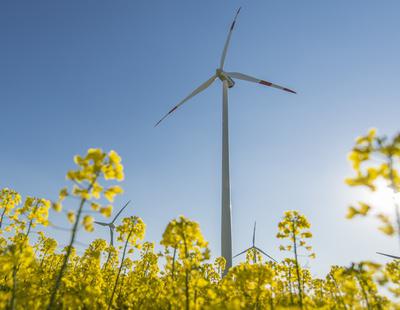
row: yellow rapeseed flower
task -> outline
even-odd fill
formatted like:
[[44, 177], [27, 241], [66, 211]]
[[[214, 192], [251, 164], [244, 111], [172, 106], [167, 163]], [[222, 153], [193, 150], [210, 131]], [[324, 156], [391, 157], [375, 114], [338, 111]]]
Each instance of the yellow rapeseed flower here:
[[76, 216], [74, 212], [73, 211], [69, 211], [67, 214], [68, 221], [73, 224], [75, 222]]
[[108, 205], [106, 206], [101, 208], [100, 211], [101, 214], [106, 217], [110, 217], [112, 214], [113, 207], [112, 205]]

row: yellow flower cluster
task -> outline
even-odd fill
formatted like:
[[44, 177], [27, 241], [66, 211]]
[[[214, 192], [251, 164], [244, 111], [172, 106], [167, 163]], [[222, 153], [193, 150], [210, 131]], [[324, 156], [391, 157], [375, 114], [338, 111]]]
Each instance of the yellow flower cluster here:
[[[294, 265], [294, 271], [296, 272], [297, 280], [297, 292], [300, 307], [303, 308], [305, 300], [304, 291], [301, 278], [302, 272], [299, 261], [299, 251], [303, 248], [307, 251], [311, 251], [312, 247], [306, 244], [306, 239], [312, 238], [312, 233], [308, 230], [311, 226], [307, 218], [294, 209], [293, 211], [286, 211], [281, 221], [278, 225], [279, 231], [276, 238], [282, 239], [286, 239], [290, 242], [287, 246], [281, 245], [280, 250], [293, 252], [294, 257], [293, 260], [288, 260], [287, 263]], [[315, 253], [310, 253], [307, 257], [315, 258]]]
[[[61, 189], [57, 201], [53, 202], [52, 206], [55, 211], [60, 212], [63, 208], [63, 202], [67, 197], [72, 196], [81, 200], [80, 208], [76, 211], [71, 210], [67, 212], [67, 218], [70, 223], [80, 222], [82, 208], [86, 202], [90, 204], [91, 210], [98, 211], [105, 217], [111, 217], [113, 206], [111, 205], [102, 206], [99, 202], [93, 200], [98, 200], [103, 197], [110, 202], [114, 202], [115, 196], [123, 193], [123, 189], [117, 185], [112, 185], [106, 188], [100, 184], [101, 179], [109, 181], [115, 180], [122, 181], [124, 177], [123, 167], [120, 156], [115, 151], [111, 151], [107, 154], [100, 149], [89, 149], [85, 156], [76, 155], [73, 160], [78, 167], [76, 170], [70, 170], [67, 174], [67, 178], [73, 182], [73, 186], [70, 191], [66, 188]], [[82, 224], [85, 230], [90, 231], [94, 230], [93, 221], [93, 217], [87, 215], [83, 219]]]
[[[279, 262], [265, 261], [258, 249], [249, 249], [245, 261], [233, 267], [223, 276], [226, 264], [225, 258], [219, 257], [211, 262], [208, 244], [201, 232], [199, 224], [182, 216], [169, 222], [162, 236], [159, 253], [155, 249], [155, 243], [144, 241], [146, 226], [141, 218], [132, 215], [121, 220], [121, 225], [115, 224], [119, 244], [115, 247], [104, 240], [96, 239], [80, 254], [73, 248], [79, 224], [89, 231], [93, 231], [94, 218], [84, 213], [85, 206], [105, 216], [111, 216], [113, 207], [93, 200], [103, 198], [109, 202], [113, 201], [115, 196], [122, 193], [122, 189], [114, 184], [105, 189], [100, 183], [101, 179], [119, 181], [123, 179], [123, 169], [120, 158], [113, 150], [107, 154], [98, 149], [90, 149], [85, 157], [74, 157], [79, 169], [68, 172], [68, 178], [75, 184], [71, 190], [65, 188], [61, 190], [57, 201], [53, 203], [53, 209], [58, 212], [62, 211], [66, 197], [77, 197], [78, 209], [66, 211], [68, 219], [72, 224], [70, 245], [59, 249], [57, 242], [42, 232], [34, 233], [31, 227], [43, 227], [49, 224], [48, 218], [51, 202], [41, 198], [27, 197], [21, 207], [22, 199], [18, 193], [9, 189], [0, 190], [1, 225], [0, 231], [0, 309], [211, 309], [398, 309], [400, 305], [380, 293], [379, 286], [384, 286], [396, 297], [400, 297], [400, 261], [389, 262], [385, 267], [371, 262], [354, 263], [349, 266], [332, 266], [328, 274], [321, 278], [313, 277], [309, 269], [303, 266], [300, 257], [307, 253], [310, 258], [315, 256], [308, 243], [312, 237], [310, 221], [298, 211], [287, 211], [278, 225], [277, 237], [287, 242], [280, 247], [290, 255]], [[353, 208], [353, 216], [357, 214], [365, 215], [370, 210], [362, 204], [359, 209]], [[359, 143], [370, 143], [376, 135], [371, 134], [365, 138], [360, 138]], [[382, 222], [390, 223], [389, 218], [381, 218]]]
[[348, 213], [346, 216], [346, 218], [351, 219], [355, 216], [359, 215], [362, 216], [366, 216], [371, 208], [369, 205], [363, 202], [359, 202], [359, 208], [353, 206], [349, 206]]
[[143, 239], [144, 238], [145, 230], [145, 225], [141, 218], [140, 218], [136, 216], [132, 216], [128, 218], [124, 218], [122, 221], [122, 224], [117, 227], [117, 232], [119, 232], [118, 240], [122, 242], [126, 241], [133, 246], [138, 246], [138, 241]]
[[[376, 191], [378, 182], [389, 188], [393, 191], [393, 199], [396, 195], [400, 195], [400, 174], [398, 169], [400, 169], [400, 133], [390, 139], [386, 136], [377, 136], [377, 129], [371, 129], [367, 134], [356, 139], [355, 145], [348, 157], [351, 163], [356, 176], [345, 180], [349, 186], [358, 186], [365, 187], [372, 191]], [[349, 206], [348, 212], [346, 216], [349, 219], [360, 216], [374, 215], [381, 223], [378, 229], [385, 234], [391, 236], [397, 235], [400, 241], [400, 207], [398, 202], [394, 198], [393, 203], [393, 213], [396, 218], [392, 218], [388, 212], [377, 211], [377, 208], [364, 202], [359, 202], [359, 207]], [[370, 212], [375, 210], [378, 212]]]
[[[156, 254], [153, 242], [143, 242], [145, 225], [140, 218], [134, 216], [123, 219], [117, 230], [125, 247], [121, 255], [104, 240], [96, 239], [88, 247], [82, 255], [77, 255], [76, 251], [71, 252], [70, 259], [54, 302], [54, 309], [103, 309], [109, 307], [113, 309], [272, 309], [288, 308], [321, 309], [392, 309], [398, 306], [394, 302], [379, 294], [377, 278], [396, 296], [400, 296], [400, 265], [397, 261], [381, 266], [368, 262], [362, 262], [345, 267], [333, 266], [325, 278], [313, 278], [309, 270], [301, 266], [293, 258], [287, 258], [278, 263], [264, 261], [258, 251], [251, 252], [246, 261], [231, 268], [225, 277], [220, 276], [225, 267], [225, 260], [219, 257], [210, 263], [208, 246], [197, 223], [181, 216], [168, 224], [161, 242], [165, 249]], [[58, 251], [56, 241], [39, 232], [37, 237], [31, 239], [21, 232], [0, 240], [0, 308], [28, 309], [42, 309], [48, 307], [53, 283], [67, 250]], [[284, 215], [284, 222], [294, 217], [292, 211]], [[310, 238], [309, 234], [304, 235], [304, 228], [296, 231], [303, 238]], [[139, 255], [132, 254], [132, 248], [139, 248]], [[257, 263], [252, 259], [252, 255], [258, 255]], [[302, 219], [298, 223], [309, 222]]]
[[21, 196], [15, 191], [11, 189], [5, 188], [0, 191], [0, 213], [1, 211], [0, 220], [0, 232], [1, 230], [2, 224], [5, 217], [10, 215], [10, 212], [14, 209], [16, 205], [20, 204], [21, 200]]

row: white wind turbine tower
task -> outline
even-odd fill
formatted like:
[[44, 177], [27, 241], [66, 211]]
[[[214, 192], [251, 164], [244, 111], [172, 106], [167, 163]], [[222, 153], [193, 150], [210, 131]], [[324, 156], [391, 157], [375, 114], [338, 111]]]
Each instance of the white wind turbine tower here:
[[232, 88], [235, 84], [234, 79], [242, 80], [256, 83], [275, 88], [292, 93], [297, 93], [294, 91], [270, 82], [237, 72], [228, 72], [224, 71], [224, 64], [231, 37], [236, 21], [236, 20], [241, 8], [239, 8], [232, 23], [225, 43], [220, 62], [220, 66], [216, 70], [215, 74], [197, 88], [190, 94], [175, 106], [164, 116], [157, 122], [155, 126], [159, 125], [167, 116], [171, 114], [190, 99], [210, 86], [217, 78], [221, 80], [223, 93], [222, 91], [223, 98], [222, 103], [223, 107], [222, 112], [222, 182], [221, 205], [221, 254], [226, 260], [226, 265], [225, 274], [232, 265], [232, 247], [231, 224], [230, 184], [229, 171], [229, 146], [228, 123], [228, 88]]
[[[254, 225], [252, 242], [252, 246], [249, 248], [241, 252], [234, 256], [234, 258], [243, 254], [251, 250], [254, 250], [259, 252], [263, 254], [267, 257], [275, 262], [277, 262], [275, 259], [259, 248], [255, 245], [256, 229], [256, 223], [255, 221]], [[255, 264], [257, 261], [257, 257], [255, 253], [253, 260]]]

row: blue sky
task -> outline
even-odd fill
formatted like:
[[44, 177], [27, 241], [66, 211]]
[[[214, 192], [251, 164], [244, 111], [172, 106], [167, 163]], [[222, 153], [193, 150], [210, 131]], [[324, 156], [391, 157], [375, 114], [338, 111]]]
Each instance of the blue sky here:
[[[398, 57], [400, 50], [398, 35], [400, 3], [396, 1], [261, 1], [1, 1], [0, 6], [0, 102], [2, 114], [0, 125], [1, 138], [0, 187], [12, 187], [23, 194], [55, 198], [60, 188], [68, 184], [64, 174], [73, 167], [72, 155], [85, 153], [89, 147], [100, 147], [106, 150], [114, 149], [122, 156], [126, 174], [123, 184], [125, 195], [117, 200], [116, 207], [132, 199], [130, 214], [142, 216], [148, 226], [146, 239], [158, 241], [168, 221], [181, 214], [198, 221], [214, 255], [219, 255], [220, 241], [221, 85], [217, 83], [190, 102], [156, 129], [152, 126], [163, 114], [212, 74], [217, 66], [229, 26], [236, 9], [243, 5], [226, 60], [226, 70], [250, 74], [298, 90], [298, 96], [239, 81], [230, 92], [230, 127], [233, 224], [233, 245], [235, 253], [250, 245], [253, 222], [258, 221], [257, 241], [260, 247], [276, 258], [285, 257], [278, 249], [279, 242], [275, 238], [277, 223], [286, 209], [298, 209], [310, 218], [314, 235], [313, 242], [318, 258], [310, 263], [314, 273], [321, 275], [333, 264], [344, 264], [363, 259], [383, 260], [375, 255], [375, 251], [398, 252], [397, 241], [380, 235], [373, 220], [348, 221], [344, 218], [348, 204], [364, 199], [364, 191], [347, 188], [343, 180], [352, 173], [346, 158], [355, 137], [376, 126], [381, 133], [394, 134], [398, 129], [400, 67]], [[98, 236], [109, 237], [98, 228], [94, 234], [81, 233], [78, 239], [85, 243]], [[52, 220], [61, 225], [67, 225], [64, 215], [52, 214]], [[67, 236], [58, 231], [48, 231], [63, 243]]]

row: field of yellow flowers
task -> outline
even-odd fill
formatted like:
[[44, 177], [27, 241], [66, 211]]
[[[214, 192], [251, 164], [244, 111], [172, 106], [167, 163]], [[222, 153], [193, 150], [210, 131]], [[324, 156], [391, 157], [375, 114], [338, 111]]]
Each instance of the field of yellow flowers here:
[[[89, 232], [93, 230], [94, 220], [86, 211], [98, 212], [109, 218], [112, 214], [112, 204], [116, 195], [122, 194], [123, 190], [117, 183], [125, 178], [120, 156], [114, 151], [106, 153], [99, 149], [89, 149], [86, 155], [73, 158], [78, 168], [67, 173], [67, 177], [71, 182], [71, 188], [61, 189], [58, 199], [53, 201], [41, 198], [31, 197], [22, 198], [18, 192], [4, 187], [0, 192], [0, 309], [284, 309], [393, 309], [400, 308], [394, 301], [400, 294], [400, 260], [395, 260], [383, 266], [369, 261], [354, 263], [349, 266], [332, 266], [329, 273], [323, 278], [313, 278], [309, 270], [299, 265], [297, 252], [301, 247], [311, 258], [315, 256], [309, 243], [312, 237], [311, 226], [306, 217], [296, 211], [286, 211], [277, 227], [277, 237], [283, 240], [282, 250], [288, 253], [287, 258], [280, 262], [266, 262], [256, 249], [247, 252], [246, 261], [226, 271], [223, 257], [210, 261], [210, 252], [198, 224], [182, 216], [169, 222], [163, 234], [161, 244], [164, 250], [159, 253], [154, 252], [154, 243], [144, 241], [146, 227], [141, 218], [135, 216], [125, 217], [115, 229], [120, 246], [113, 246], [103, 239], [97, 239], [88, 246], [83, 255], [78, 255], [74, 247], [80, 226]], [[351, 186], [366, 186], [373, 190], [375, 181], [379, 178], [385, 179], [397, 191], [400, 185], [400, 177], [395, 168], [400, 156], [400, 135], [391, 140], [378, 136], [372, 129], [366, 136], [358, 138], [350, 156], [356, 176], [346, 181]], [[48, 219], [49, 212], [65, 212], [72, 226], [69, 245], [61, 249], [55, 240], [46, 236], [41, 230], [51, 224]], [[399, 235], [398, 218], [393, 220], [384, 214], [379, 214], [383, 233], [394, 236]], [[363, 203], [358, 207], [350, 206], [348, 218], [369, 215], [373, 207]], [[75, 199], [77, 208], [73, 211], [63, 210], [64, 199]], [[378, 165], [372, 161], [373, 155], [379, 154], [381, 160]], [[98, 201], [102, 198], [108, 200], [110, 205], [101, 205]]]

